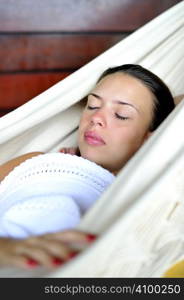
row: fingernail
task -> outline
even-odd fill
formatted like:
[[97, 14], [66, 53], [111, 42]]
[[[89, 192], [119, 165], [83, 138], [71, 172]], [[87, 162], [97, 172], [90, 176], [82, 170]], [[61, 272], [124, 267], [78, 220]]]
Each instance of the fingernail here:
[[63, 260], [59, 258], [56, 257], [52, 259], [53, 266], [54, 265], [61, 265], [63, 262]]
[[87, 236], [87, 240], [90, 242], [94, 241], [97, 237], [96, 235], [92, 234], [88, 234]]
[[30, 267], [35, 267], [39, 265], [38, 262], [32, 259], [27, 259], [27, 260], [26, 264]]
[[78, 252], [71, 252], [69, 255], [69, 259], [71, 259], [78, 255]]

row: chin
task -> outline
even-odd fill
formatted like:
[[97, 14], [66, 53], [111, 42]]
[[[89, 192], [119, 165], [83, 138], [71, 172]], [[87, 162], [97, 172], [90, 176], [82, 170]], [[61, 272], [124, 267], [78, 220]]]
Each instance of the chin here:
[[85, 149], [81, 149], [80, 152], [82, 157], [96, 163], [97, 164], [101, 165], [101, 160], [97, 152], [96, 154], [95, 152], [93, 149], [89, 149], [83, 150]]
[[81, 156], [84, 158], [94, 162], [98, 161], [97, 156], [93, 153], [91, 152], [93, 151], [81, 151]]

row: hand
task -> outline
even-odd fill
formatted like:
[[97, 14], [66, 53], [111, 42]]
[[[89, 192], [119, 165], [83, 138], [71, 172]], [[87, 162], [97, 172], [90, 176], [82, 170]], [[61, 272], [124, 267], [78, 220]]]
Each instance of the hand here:
[[0, 266], [12, 266], [21, 268], [28, 269], [39, 266], [44, 266], [50, 268], [52, 268], [60, 265], [75, 257], [79, 252], [79, 247], [83, 248], [90, 245], [90, 244], [95, 238], [95, 236], [90, 234], [73, 230], [66, 231], [48, 234], [37, 236], [32, 236], [26, 239], [0, 238]]
[[65, 148], [61, 148], [59, 151], [59, 152], [67, 154], [67, 153], [73, 155], [77, 155], [78, 153], [78, 148], [76, 147], [68, 147], [70, 148], [63, 147]]

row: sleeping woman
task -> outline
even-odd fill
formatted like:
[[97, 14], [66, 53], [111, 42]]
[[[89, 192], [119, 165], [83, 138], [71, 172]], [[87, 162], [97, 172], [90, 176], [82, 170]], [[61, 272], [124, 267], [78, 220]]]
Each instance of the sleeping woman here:
[[[74, 230], [83, 215], [95, 202], [113, 181], [115, 177], [141, 146], [174, 108], [174, 100], [167, 86], [153, 73], [139, 65], [127, 64], [106, 70], [99, 79], [96, 85], [89, 93], [86, 106], [81, 117], [78, 134], [78, 149], [64, 149], [59, 153], [43, 153], [37, 152], [25, 154], [6, 163], [0, 167], [0, 197], [1, 201], [0, 208], [0, 263], [14, 265], [21, 267], [40, 265], [53, 266], [53, 262], [64, 261], [74, 256], [71, 244], [77, 242], [87, 243], [92, 240], [93, 236]], [[30, 241], [34, 241], [32, 245]]]

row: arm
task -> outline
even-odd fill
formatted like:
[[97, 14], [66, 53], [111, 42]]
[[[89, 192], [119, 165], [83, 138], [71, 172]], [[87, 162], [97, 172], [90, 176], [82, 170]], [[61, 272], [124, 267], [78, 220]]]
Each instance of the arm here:
[[28, 153], [15, 158], [11, 160], [10, 160], [2, 165], [0, 167], [0, 181], [2, 181], [5, 177], [6, 176], [17, 166], [21, 163], [30, 158], [34, 156], [36, 156], [40, 154], [45, 154], [42, 152], [30, 152], [32, 153]]

